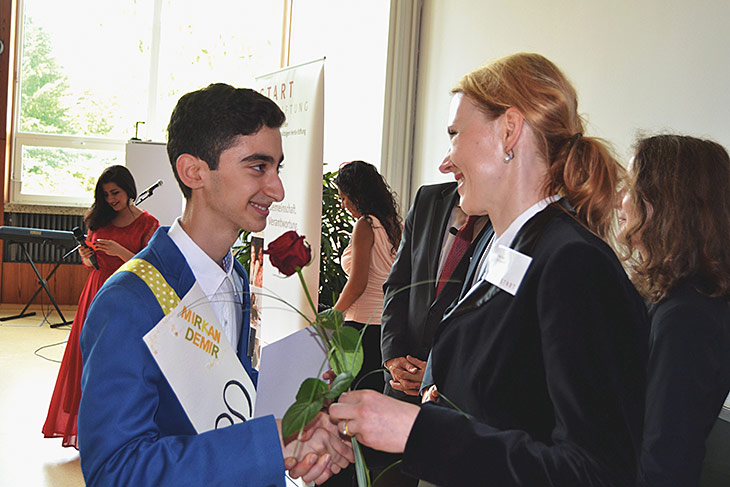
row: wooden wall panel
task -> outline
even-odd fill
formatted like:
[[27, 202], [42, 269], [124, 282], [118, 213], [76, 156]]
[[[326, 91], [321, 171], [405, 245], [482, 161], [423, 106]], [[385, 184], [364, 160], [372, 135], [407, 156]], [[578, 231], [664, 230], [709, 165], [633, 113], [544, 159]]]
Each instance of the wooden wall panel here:
[[[2, 263], [3, 272], [2, 287], [2, 303], [25, 303], [30, 297], [35, 287], [36, 279], [31, 270], [28, 266], [28, 272], [23, 272], [20, 263]], [[21, 264], [25, 266], [29, 264]]]
[[[11, 303], [26, 304], [38, 287], [38, 279], [29, 263], [2, 263], [2, 285], [0, 290], [3, 303]], [[78, 265], [62, 264], [48, 282], [48, 286], [56, 301], [60, 305], [73, 305], [77, 304], [90, 270]], [[53, 268], [54, 264], [36, 264], [41, 275], [46, 278]], [[45, 303], [50, 305], [50, 301], [44, 290], [35, 299], [33, 304]]]
[[[79, 265], [61, 265], [54, 275], [49, 284], [51, 291], [59, 304], [77, 304], [82, 291], [89, 274], [91, 270]], [[46, 264], [48, 273], [52, 270], [52, 264]]]

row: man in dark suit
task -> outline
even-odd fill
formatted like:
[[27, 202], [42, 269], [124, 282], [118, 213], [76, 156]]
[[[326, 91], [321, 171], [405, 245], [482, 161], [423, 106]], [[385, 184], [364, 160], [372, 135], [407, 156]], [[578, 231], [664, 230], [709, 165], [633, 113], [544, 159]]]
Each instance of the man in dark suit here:
[[[434, 334], [445, 310], [459, 294], [474, 245], [470, 245], [443, 287], [437, 292], [437, 280], [455, 237], [456, 230], [464, 225], [467, 217], [458, 206], [459, 197], [456, 182], [423, 186], [419, 189], [405, 222], [401, 244], [394, 264], [384, 285], [385, 301], [382, 317], [381, 348], [384, 362], [393, 380], [386, 383], [385, 393], [399, 399], [414, 403], [419, 403], [418, 391]], [[475, 224], [472, 240], [476, 241], [480, 232], [492, 230], [487, 217], [481, 217]], [[450, 172], [447, 168], [441, 172]]]
[[[478, 241], [479, 231], [492, 233], [487, 216], [476, 219], [471, 238], [473, 242], [468, 247], [449, 277], [442, 274], [444, 264], [456, 238], [457, 230], [465, 225], [467, 217], [460, 208], [456, 182], [420, 186], [406, 219], [397, 256], [388, 278], [384, 284], [385, 301], [382, 315], [381, 348], [384, 363], [390, 372], [390, 381], [386, 381], [384, 393], [401, 400], [416, 404], [420, 402], [419, 389], [432, 343], [432, 339], [446, 308], [458, 297], [473, 249]], [[400, 473], [400, 469], [391, 469], [377, 482], [385, 487], [416, 487], [418, 480]], [[400, 457], [391, 455], [376, 459], [385, 467]], [[443, 173], [451, 172], [448, 162], [440, 168]], [[446, 280], [439, 287], [437, 280]]]

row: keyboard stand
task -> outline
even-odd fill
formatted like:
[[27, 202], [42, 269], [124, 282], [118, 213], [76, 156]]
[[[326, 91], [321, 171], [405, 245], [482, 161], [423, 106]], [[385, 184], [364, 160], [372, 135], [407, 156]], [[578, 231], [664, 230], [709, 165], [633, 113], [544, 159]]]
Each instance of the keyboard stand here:
[[23, 251], [39, 280], [38, 282], [39, 286], [24, 308], [19, 314], [12, 316], [0, 318], [0, 322], [12, 320], [28, 316], [33, 316], [37, 314], [34, 312], [26, 312], [34, 300], [41, 290], [45, 290], [53, 305], [60, 316], [61, 322], [54, 324], [50, 324], [50, 328], [54, 328], [71, 324], [74, 322], [72, 321], [68, 321], [63, 315], [50, 290], [47, 283], [59, 267], [62, 262], [57, 262], [45, 280], [40, 273], [27, 250], [25, 243], [15, 242], [9, 242], [21, 245]]

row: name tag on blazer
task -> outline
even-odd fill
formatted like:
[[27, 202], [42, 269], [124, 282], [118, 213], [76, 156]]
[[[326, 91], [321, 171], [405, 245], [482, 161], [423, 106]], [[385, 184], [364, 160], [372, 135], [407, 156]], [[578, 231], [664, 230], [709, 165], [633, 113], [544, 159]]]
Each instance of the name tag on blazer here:
[[492, 250], [488, 257], [487, 271], [484, 277], [486, 281], [511, 294], [516, 295], [523, 278], [532, 261], [532, 258], [508, 247], [499, 244], [498, 248]]

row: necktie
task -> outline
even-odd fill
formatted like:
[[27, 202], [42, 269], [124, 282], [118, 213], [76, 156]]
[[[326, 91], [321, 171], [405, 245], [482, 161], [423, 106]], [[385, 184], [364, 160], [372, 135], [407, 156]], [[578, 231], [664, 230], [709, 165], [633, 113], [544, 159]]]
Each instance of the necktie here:
[[440, 293], [443, 288], [472, 242], [475, 223], [480, 216], [468, 216], [466, 223], [459, 229], [455, 236], [454, 240], [445, 260], [436, 291], [436, 297]]

